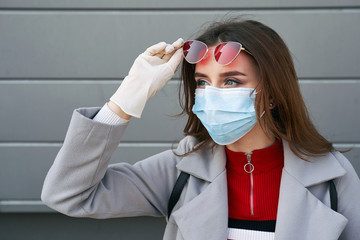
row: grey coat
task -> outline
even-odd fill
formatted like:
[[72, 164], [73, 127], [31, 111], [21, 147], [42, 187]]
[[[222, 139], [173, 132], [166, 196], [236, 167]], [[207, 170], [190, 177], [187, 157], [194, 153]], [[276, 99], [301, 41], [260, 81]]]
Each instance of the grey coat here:
[[[190, 173], [189, 181], [171, 215], [167, 222], [164, 239], [209, 240], [227, 240], [228, 207], [227, 202], [226, 158], [224, 147], [218, 145], [213, 151], [209, 150], [197, 151], [185, 157], [176, 156], [172, 150], [165, 151], [132, 165], [125, 163], [121, 163], [108, 166], [110, 158], [120, 141], [127, 125], [112, 126], [92, 121], [91, 119], [99, 109], [92, 108], [75, 110], [64, 143], [45, 179], [41, 199], [49, 206], [67, 215], [77, 217], [109, 218], [131, 216], [166, 216], [168, 199], [179, 172], [182, 171]], [[275, 240], [333, 240], [337, 239], [350, 240], [360, 239], [360, 181], [349, 161], [341, 154], [337, 152], [329, 153], [325, 156], [314, 158], [304, 161], [295, 156], [290, 150], [287, 142], [283, 141], [285, 162], [281, 181]], [[338, 194], [338, 212], [334, 212], [330, 207], [328, 185], [326, 181], [334, 179]], [[185, 137], [174, 152], [181, 154], [187, 152], [197, 143], [193, 137]]]

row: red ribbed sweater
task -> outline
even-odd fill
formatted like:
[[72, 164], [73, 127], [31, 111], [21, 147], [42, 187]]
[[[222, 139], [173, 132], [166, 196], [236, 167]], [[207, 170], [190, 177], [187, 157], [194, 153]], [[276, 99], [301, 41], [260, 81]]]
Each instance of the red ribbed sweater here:
[[229, 228], [245, 229], [259, 231], [265, 231], [274, 232], [277, 214], [277, 210], [279, 194], [281, 175], [284, 164], [283, 148], [280, 140], [276, 140], [274, 144], [264, 149], [254, 150], [252, 153], [234, 152], [226, 148], [227, 160], [228, 202], [229, 212]]

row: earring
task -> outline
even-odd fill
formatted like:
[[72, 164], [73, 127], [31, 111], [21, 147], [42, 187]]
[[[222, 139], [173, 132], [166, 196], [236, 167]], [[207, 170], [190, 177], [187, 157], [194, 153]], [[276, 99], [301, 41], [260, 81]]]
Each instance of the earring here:
[[273, 103], [271, 101], [270, 106], [271, 107], [273, 107]]

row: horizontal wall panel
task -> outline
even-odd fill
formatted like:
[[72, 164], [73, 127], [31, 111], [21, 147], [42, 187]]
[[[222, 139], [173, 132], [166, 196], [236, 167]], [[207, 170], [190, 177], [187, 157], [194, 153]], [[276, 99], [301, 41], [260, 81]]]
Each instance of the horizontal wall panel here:
[[162, 238], [166, 223], [164, 218], [145, 217], [131, 218], [103, 219], [73, 218], [60, 214], [0, 214], [0, 239], [5, 240], [17, 240], [21, 239], [34, 240], [43, 240], [47, 239], [56, 240], [77, 240], [81, 239], [92, 240], [104, 239], [109, 240], [140, 239], [149, 239], [158, 240]]
[[[83, 106], [102, 106], [116, 90], [119, 84], [115, 81], [106, 83], [99, 81], [82, 81], [69, 82], [65, 81], [51, 82], [40, 82], [35, 83], [23, 81], [19, 82], [14, 81], [0, 82], [0, 123], [0, 142], [62, 142], [65, 136], [73, 109]], [[356, 120], [360, 118], [359, 104], [360, 100], [360, 81], [322, 81], [301, 81], [301, 88], [312, 118], [315, 124], [326, 138], [334, 142], [351, 142], [356, 143], [360, 142], [360, 129]], [[152, 98], [147, 104], [141, 119], [133, 118], [130, 122], [123, 139], [126, 142], [171, 142], [182, 138], [182, 133], [185, 123], [185, 118], [175, 118], [171, 116], [180, 112], [178, 101], [178, 81], [171, 81], [168, 85]]]
[[[91, 12], [77, 11], [0, 11], [0, 78], [20, 78], [24, 79], [41, 78], [56, 78], [117, 79], [125, 76], [136, 56], [149, 46], [160, 41], [172, 42], [179, 37], [186, 39], [193, 38], [204, 23], [216, 19], [220, 19], [229, 11], [184, 11], [180, 12], [172, 11], [146, 11], [142, 12], [130, 11], [119, 12], [97, 11]], [[345, 11], [341, 10], [317, 11], [304, 10], [294, 11], [287, 10], [281, 11], [234, 11], [227, 16], [245, 15], [249, 18], [261, 21], [274, 28], [284, 39], [293, 53], [296, 67], [301, 78], [360, 78], [360, 70], [358, 64], [360, 60], [360, 49], [357, 44], [360, 37], [360, 29], [356, 23], [360, 22], [360, 9]]]
[[[39, 202], [43, 181], [56, 155], [60, 148], [59, 146], [44, 146], [34, 147], [18, 146], [10, 147], [0, 146], [1, 165], [0, 172], [0, 212], [47, 212], [51, 210], [44, 206]], [[112, 163], [124, 161], [125, 162], [134, 163], [137, 161], [165, 150], [171, 149], [171, 146], [156, 147], [152, 146], [122, 146], [120, 145], [112, 157]], [[352, 163], [358, 174], [360, 175], [360, 146], [358, 144], [353, 147], [351, 151], [343, 153]], [[347, 149], [353, 146], [351, 144], [347, 144], [340, 147], [335, 146], [340, 149]]]
[[[52, 164], [61, 145], [59, 143], [54, 145], [49, 145], [17, 146], [19, 145], [12, 146], [0, 145], [0, 154], [1, 158], [0, 163], [0, 200], [22, 200], [26, 199], [31, 200], [40, 198], [41, 188], [47, 172]], [[146, 145], [142, 144], [136, 145], [120, 145], [113, 155], [111, 163], [120, 162], [127, 162], [132, 164], [147, 157], [172, 148], [171, 144], [160, 145], [150, 144]], [[28, 206], [26, 202], [25, 204], [27, 208], [31, 207], [36, 209], [40, 207], [37, 205]]]
[[64, 0], [60, 1], [52, 0], [2, 0], [0, 3], [0, 8], [34, 8], [38, 9], [45, 8], [49, 9], [53, 8], [55, 9], [59, 8], [64, 9], [98, 9], [96, 8], [121, 9], [135, 8], [138, 9], [164, 9], [173, 8], [177, 9], [188, 8], [202, 9], [215, 8], [266, 8], [305, 7], [353, 7], [360, 6], [360, 3], [356, 0], [329, 0], [325, 1], [319, 0], [304, 0], [300, 1], [296, 0], [279, 1], [275, 0], [270, 0], [266, 1], [260, 0], [227, 0], [223, 1], [213, 0], [201, 0], [195, 1], [191, 0], [173, 1], [160, 0], [154, 1], [142, 0], [132, 1], [110, 0], [104, 0], [100, 1], [94, 0]]
[[326, 138], [334, 142], [349, 142], [360, 143], [360, 128], [357, 119], [360, 119], [360, 110], [359, 106], [360, 100], [360, 81], [322, 81], [303, 81], [300, 86], [302, 91], [303, 97], [308, 108], [311, 118], [318, 129]]
[[[100, 82], [83, 82], [69, 83], [63, 81], [57, 83], [53, 82], [43, 83], [39, 82], [35, 84], [25, 82], [16, 84], [8, 83], [9, 84], [0, 83], [0, 122], [5, 123], [0, 125], [0, 142], [58, 142], [63, 140], [73, 111], [76, 108], [84, 106], [103, 106], [104, 104], [116, 90], [120, 83], [114, 83], [104, 84]], [[144, 111], [141, 119], [132, 118], [126, 133], [124, 137], [124, 141], [138, 141], [142, 142], [151, 141], [159, 142], [176, 140], [181, 138], [183, 127], [185, 123], [181, 118], [177, 120], [169, 115], [173, 115], [180, 112], [177, 99], [177, 82], [172, 82], [148, 102]]]

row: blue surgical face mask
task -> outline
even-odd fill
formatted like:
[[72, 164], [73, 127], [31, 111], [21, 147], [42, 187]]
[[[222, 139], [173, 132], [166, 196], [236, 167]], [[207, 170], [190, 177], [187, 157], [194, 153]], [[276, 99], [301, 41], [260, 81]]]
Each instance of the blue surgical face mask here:
[[220, 145], [227, 145], [233, 143], [242, 137], [252, 129], [257, 121], [255, 109], [255, 97], [256, 93], [253, 88], [219, 88], [208, 86], [205, 88], [198, 88], [195, 92], [195, 103], [192, 109], [193, 113], [196, 114], [214, 141]]

